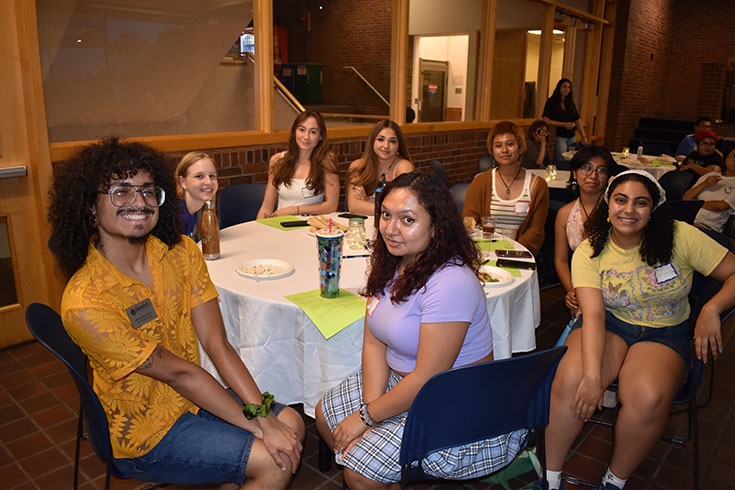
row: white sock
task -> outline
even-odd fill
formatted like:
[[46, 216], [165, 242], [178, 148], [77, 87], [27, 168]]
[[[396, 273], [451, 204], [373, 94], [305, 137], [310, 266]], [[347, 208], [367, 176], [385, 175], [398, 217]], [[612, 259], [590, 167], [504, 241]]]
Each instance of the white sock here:
[[548, 490], [559, 490], [561, 482], [562, 471], [556, 471], [546, 470], [546, 479], [548, 483]]
[[622, 489], [627, 481], [628, 480], [621, 479], [615, 476], [611, 471], [608, 466], [607, 472], [603, 478], [603, 483], [609, 482], [619, 488]]

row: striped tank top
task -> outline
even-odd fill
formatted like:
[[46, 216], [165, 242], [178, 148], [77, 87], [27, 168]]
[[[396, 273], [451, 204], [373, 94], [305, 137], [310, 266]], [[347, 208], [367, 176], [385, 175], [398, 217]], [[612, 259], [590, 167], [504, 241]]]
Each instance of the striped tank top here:
[[[493, 167], [492, 183], [493, 181], [492, 189], [490, 211], [491, 216], [495, 217], [498, 226], [507, 226], [517, 230], [523, 221], [527, 218], [530, 207], [530, 183], [533, 175], [526, 170], [522, 192], [517, 198], [509, 200], [503, 199], [499, 196], [495, 189], [496, 175], [496, 169]], [[497, 180], [501, 179], [498, 175]]]

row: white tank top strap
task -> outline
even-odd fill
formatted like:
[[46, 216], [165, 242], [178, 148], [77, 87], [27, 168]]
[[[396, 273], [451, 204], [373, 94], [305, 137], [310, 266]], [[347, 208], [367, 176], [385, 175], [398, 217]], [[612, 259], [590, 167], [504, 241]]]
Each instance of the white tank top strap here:
[[504, 199], [500, 197], [495, 188], [496, 169], [492, 169], [492, 177], [490, 214], [496, 218], [498, 226], [508, 226], [515, 229], [519, 228], [522, 222], [527, 218], [530, 207], [530, 184], [532, 180], [532, 174], [526, 170], [525, 174], [523, 188], [519, 196], [513, 199]]

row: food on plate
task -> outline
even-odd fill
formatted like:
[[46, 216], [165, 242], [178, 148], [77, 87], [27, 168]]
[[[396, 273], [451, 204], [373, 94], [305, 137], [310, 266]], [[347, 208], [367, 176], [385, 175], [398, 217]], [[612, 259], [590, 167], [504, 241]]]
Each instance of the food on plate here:
[[[330, 220], [329, 216], [325, 215], [321, 215], [317, 216], [313, 216], [308, 219], [307, 222], [311, 227], [310, 231], [313, 233], [320, 229], [328, 229]], [[345, 232], [347, 231], [347, 227], [333, 219], [332, 222], [332, 227]]]
[[645, 164], [650, 164], [652, 160], [651, 158], [642, 156], [640, 156], [636, 158], [640, 163]]
[[486, 272], [480, 271], [478, 271], [477, 275], [479, 280], [484, 283], [493, 283], [498, 282], [501, 280], [496, 278], [495, 278], [490, 274]]
[[243, 273], [256, 276], [272, 276], [278, 272], [272, 269], [270, 265], [266, 264], [257, 264], [244, 267], [242, 268]]

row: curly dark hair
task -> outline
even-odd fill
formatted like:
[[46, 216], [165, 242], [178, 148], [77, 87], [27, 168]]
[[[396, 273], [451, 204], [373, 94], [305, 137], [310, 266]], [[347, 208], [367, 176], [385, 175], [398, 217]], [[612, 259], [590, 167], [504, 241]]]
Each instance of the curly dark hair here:
[[[643, 231], [643, 237], [640, 248], [641, 259], [650, 266], [669, 263], [671, 260], [673, 249], [674, 223], [668, 202], [664, 202], [652, 212], [650, 219]], [[592, 258], [598, 256], [607, 244], [610, 232], [611, 224], [608, 220], [609, 206], [605, 200], [601, 200], [592, 214], [585, 224], [585, 235], [588, 236], [593, 249]], [[625, 174], [613, 180], [605, 191], [609, 200], [615, 188], [627, 181], [637, 181], [644, 185], [651, 196], [653, 202], [657, 203], [661, 197], [658, 187], [649, 179], [637, 174]]]
[[[420, 172], [414, 172], [401, 175], [387, 185], [381, 195], [381, 201], [394, 190], [407, 187], [416, 197], [419, 203], [430, 214], [433, 231], [428, 247], [391, 285], [390, 296], [394, 304], [406, 301], [410, 295], [423, 287], [434, 272], [445, 264], [467, 265], [477, 273], [482, 256], [467, 234], [453, 198], [446, 187], [433, 175]], [[402, 259], [390, 253], [381, 234], [377, 232], [377, 237], [370, 260], [370, 271], [366, 287], [360, 293], [367, 297], [382, 294], [401, 263]]]
[[178, 205], [173, 169], [164, 154], [143, 143], [122, 141], [115, 136], [84, 147], [58, 168], [50, 193], [49, 221], [52, 229], [49, 244], [64, 273], [70, 278], [86, 261], [90, 239], [98, 243], [99, 237], [94, 223], [91, 209], [99, 197], [108, 198], [97, 193], [108, 190], [111, 180], [132, 177], [142, 170], [150, 173], [156, 185], [165, 191], [165, 201], [159, 208], [159, 219], [151, 233], [172, 248], [181, 240]]

